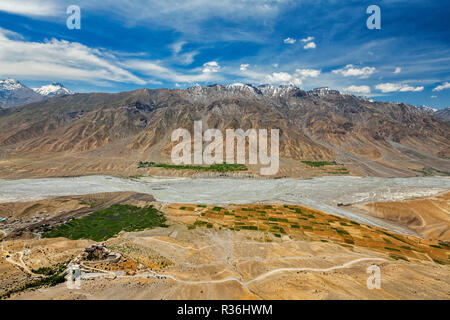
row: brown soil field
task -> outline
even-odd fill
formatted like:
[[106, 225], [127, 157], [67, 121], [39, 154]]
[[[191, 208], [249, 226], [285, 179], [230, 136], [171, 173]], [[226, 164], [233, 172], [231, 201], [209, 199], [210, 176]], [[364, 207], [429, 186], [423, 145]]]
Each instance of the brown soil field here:
[[433, 241], [439, 240], [449, 242], [450, 240], [450, 192], [423, 199], [416, 199], [404, 201], [388, 202], [382, 202], [354, 205], [353, 207], [356, 211], [380, 218], [400, 223], [410, 228], [426, 239]]

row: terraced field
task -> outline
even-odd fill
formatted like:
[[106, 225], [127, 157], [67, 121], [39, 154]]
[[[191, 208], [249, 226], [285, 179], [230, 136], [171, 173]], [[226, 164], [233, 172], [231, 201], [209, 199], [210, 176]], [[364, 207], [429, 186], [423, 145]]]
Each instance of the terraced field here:
[[331, 242], [336, 243], [348, 248], [363, 247], [379, 252], [388, 253], [389, 257], [396, 260], [413, 261], [433, 261], [439, 264], [450, 264], [450, 245], [444, 242], [433, 242], [410, 236], [394, 234], [383, 229], [359, 223], [351, 220], [330, 215], [306, 207], [289, 205], [232, 205], [224, 207], [216, 206], [172, 204], [167, 208], [167, 214], [190, 212], [199, 214], [195, 221], [189, 228], [225, 228], [236, 231], [245, 230], [261, 231], [265, 233], [266, 241], [270, 241], [274, 238], [286, 237], [297, 240]]

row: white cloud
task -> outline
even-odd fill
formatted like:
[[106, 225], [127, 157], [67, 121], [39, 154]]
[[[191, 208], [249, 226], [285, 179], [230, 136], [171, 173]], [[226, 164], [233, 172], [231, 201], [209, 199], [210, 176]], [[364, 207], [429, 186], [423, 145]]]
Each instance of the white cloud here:
[[[94, 15], [112, 16], [114, 21], [121, 23], [128, 28], [135, 25], [147, 25], [152, 27], [159, 26], [180, 32], [184, 34], [188, 34], [194, 38], [205, 38], [201, 35], [215, 33], [214, 39], [229, 40], [243, 40], [255, 42], [263, 42], [262, 37], [255, 31], [243, 31], [242, 25], [254, 24], [267, 26], [273, 25], [280, 12], [292, 4], [292, 0], [223, 0], [219, 1], [201, 0], [182, 1], [178, 0], [109, 0], [103, 1], [81, 0], [0, 0], [0, 11], [8, 12], [23, 15], [61, 21], [67, 17], [66, 12], [67, 7], [74, 4], [80, 6], [82, 13], [88, 12]], [[220, 26], [214, 26], [205, 22], [209, 20], [221, 20], [232, 22], [233, 26], [224, 29]]]
[[265, 76], [265, 81], [270, 84], [283, 85], [289, 84], [294, 85], [298, 87], [302, 87], [303, 81], [307, 78], [317, 78], [321, 74], [321, 70], [309, 69], [296, 69], [294, 73], [282, 72], [275, 72]]
[[112, 54], [108, 54], [96, 49], [91, 48], [79, 43], [62, 40], [53, 39], [42, 42], [28, 42], [16, 37], [10, 32], [0, 29], [0, 76], [4, 76], [15, 77], [26, 80], [55, 79], [88, 81], [93, 82], [112, 81], [145, 84], [145, 81], [136, 76], [121, 66], [116, 57]]
[[198, 51], [194, 51], [182, 53], [180, 52], [183, 50], [183, 46], [188, 42], [182, 41], [178, 41], [170, 45], [171, 51], [172, 49], [173, 57], [174, 61], [183, 65], [190, 65], [194, 61], [194, 57], [199, 53]]
[[332, 72], [336, 74], [340, 74], [344, 76], [345, 77], [354, 76], [358, 76], [361, 78], [366, 78], [370, 75], [374, 73], [376, 69], [375, 67], [369, 67], [359, 68], [355, 67], [351, 64], [349, 64], [344, 67], [345, 68], [333, 70]]
[[291, 80], [292, 78], [292, 76], [288, 73], [284, 72], [281, 72], [277, 73], [272, 73], [272, 74], [267, 76], [266, 78], [269, 82], [270, 83], [274, 83], [287, 82]]
[[[231, 0], [212, 1], [210, 0], [192, 0], [188, 1], [172, 0], [129, 0], [125, 1], [121, 0], [98, 1], [86, 0], [78, 0], [80, 7], [85, 8], [88, 10], [94, 9], [112, 14], [120, 20], [126, 23], [145, 24], [165, 26], [179, 31], [183, 33], [200, 34], [203, 32], [211, 32], [213, 27], [209, 24], [203, 23], [211, 19], [216, 20], [221, 19], [239, 24], [246, 24], [253, 22], [266, 25], [275, 19], [284, 6], [290, 5], [290, 0], [239, 0], [241, 1]], [[240, 36], [235, 32], [231, 33], [229, 29], [228, 31], [215, 36]], [[230, 30], [238, 30], [241, 28], [234, 28]], [[59, 0], [52, 0], [55, 2], [61, 1]], [[245, 37], [249, 39], [252, 37]]]
[[415, 87], [407, 85], [403, 85], [399, 91], [402, 92], [420, 92], [424, 90], [424, 87], [422, 86]]
[[303, 84], [301, 79], [286, 72], [280, 72], [278, 73], [273, 73], [269, 75], [266, 76], [265, 80], [270, 84], [291, 84], [299, 87]]
[[220, 69], [220, 68], [219, 64], [215, 61], [211, 61], [203, 64], [203, 73], [207, 73], [211, 72], [214, 73], [219, 71]]
[[446, 89], [450, 89], [450, 83], [448, 82], [446, 82], [434, 88], [432, 91], [441, 91]]
[[187, 83], [194, 83], [210, 81], [217, 80], [221, 79], [217, 77], [213, 77], [218, 73], [210, 72], [202, 72], [202, 68], [191, 70], [186, 73], [179, 73], [169, 68], [160, 65], [158, 62], [141, 60], [129, 60], [124, 64], [128, 67], [133, 70], [137, 70], [143, 74], [150, 76], [154, 78], [172, 82]]
[[279, 64], [278, 63], [274, 63], [272, 66], [275, 68], [278, 68], [279, 66]]
[[250, 65], [248, 64], [241, 64], [240, 67], [240, 71], [246, 71]]
[[305, 42], [309, 42], [314, 40], [314, 37], [310, 36], [308, 37], [300, 40], [305, 43]]
[[383, 84], [379, 84], [374, 87], [378, 90], [382, 91], [383, 93], [396, 92], [418, 92], [423, 91], [424, 87], [422, 86], [415, 87], [404, 84], [392, 83], [381, 83]]
[[394, 73], [394, 74], [398, 74], [401, 73], [402, 69], [401, 67], [396, 67]]
[[319, 76], [321, 74], [321, 70], [309, 69], [296, 69], [295, 73], [303, 78], [310, 77], [315, 78]]
[[292, 44], [296, 43], [296, 39], [293, 39], [289, 37], [285, 39], [282, 41], [286, 44]]
[[305, 44], [303, 48], [306, 50], [310, 49], [314, 49], [316, 48], [316, 44], [314, 42], [310, 42], [306, 44], [306, 46]]
[[432, 95], [431, 98], [434, 99], [438, 97], [436, 95]]
[[371, 90], [369, 86], [361, 85], [363, 86], [357, 86], [353, 85], [344, 89], [345, 92], [360, 94], [370, 94], [371, 92]]
[[[14, 14], [29, 16], [55, 16], [58, 10], [56, 2], [51, 0], [0, 0], [0, 11], [2, 11]], [[62, 11], [61, 14], [65, 14]]]

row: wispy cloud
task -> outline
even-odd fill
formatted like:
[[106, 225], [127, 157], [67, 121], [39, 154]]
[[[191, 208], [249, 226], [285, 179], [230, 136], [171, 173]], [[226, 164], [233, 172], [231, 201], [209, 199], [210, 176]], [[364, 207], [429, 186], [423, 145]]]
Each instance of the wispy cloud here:
[[311, 36], [309, 36], [306, 38], [300, 40], [305, 43], [308, 42], [313, 41], [315, 38]]
[[314, 78], [318, 77], [321, 73], [321, 70], [309, 69], [296, 69], [295, 73], [303, 78], [311, 77]]
[[270, 74], [265, 77], [266, 82], [270, 84], [278, 84], [276, 85], [283, 84], [289, 84], [294, 85], [300, 87], [302, 84], [302, 80], [294, 75], [292, 75], [286, 72], [277, 72], [279, 73], [274, 73]]
[[414, 87], [406, 84], [392, 83], [381, 83], [383, 84], [379, 84], [374, 87], [384, 93], [395, 92], [420, 92], [424, 90], [424, 86], [420, 86]]
[[107, 54], [97, 49], [93, 49], [79, 43], [62, 40], [53, 39], [42, 42], [30, 42], [11, 37], [13, 34], [0, 28], [0, 75], [15, 77], [22, 79], [31, 79], [35, 80], [44, 79], [61, 79], [85, 81], [91, 82], [108, 81], [126, 82], [140, 84], [146, 84], [143, 80], [118, 65], [115, 56], [109, 53]]
[[156, 81], [160, 80], [179, 83], [194, 83], [214, 81], [219, 81], [224, 79], [219, 73], [220, 67], [218, 63], [214, 61], [205, 63], [202, 68], [196, 68], [189, 70], [177, 71], [172, 68], [161, 65], [160, 62], [155, 61], [141, 60], [134, 59], [136, 60], [128, 60], [123, 63], [123, 65], [132, 70], [138, 71], [146, 76], [150, 76], [152, 81]]
[[282, 41], [286, 44], [294, 44], [296, 43], [296, 39], [294, 39], [289, 37], [285, 39]]
[[354, 94], [370, 94], [371, 92], [371, 91], [370, 87], [365, 85], [359, 86], [352, 85], [344, 89], [344, 92], [348, 92]]
[[332, 72], [336, 74], [339, 74], [345, 77], [356, 76], [362, 78], [366, 78], [374, 73], [376, 69], [375, 67], [367, 67], [359, 68], [355, 67], [351, 64], [349, 64], [344, 67], [345, 68], [333, 70]]
[[250, 65], [248, 64], [241, 64], [240, 67], [240, 71], [246, 71]]
[[441, 91], [446, 89], [450, 89], [450, 83], [448, 82], [446, 82], [434, 88], [432, 91]]
[[21, 15], [30, 16], [55, 16], [58, 11], [58, 6], [55, 1], [49, 0], [0, 0], [0, 11]]

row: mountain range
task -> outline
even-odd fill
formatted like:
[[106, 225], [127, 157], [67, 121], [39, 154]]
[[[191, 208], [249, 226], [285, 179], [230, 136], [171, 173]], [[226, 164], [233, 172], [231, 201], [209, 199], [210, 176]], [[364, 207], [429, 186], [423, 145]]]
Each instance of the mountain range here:
[[73, 92], [69, 90], [59, 83], [54, 83], [37, 88], [32, 89], [26, 86], [17, 80], [9, 78], [8, 79], [0, 80], [0, 108], [7, 108], [21, 105], [29, 103], [34, 102], [40, 101], [53, 96], [60, 95], [73, 94]]
[[193, 121], [202, 119], [203, 129], [216, 128], [223, 132], [228, 128], [280, 129], [280, 170], [278, 176], [314, 176], [320, 174], [337, 174], [338, 172], [319, 171], [306, 165], [301, 161], [334, 161], [344, 166], [351, 174], [377, 176], [408, 176], [450, 173], [450, 123], [406, 103], [373, 102], [326, 88], [305, 91], [292, 86], [256, 86], [241, 84], [227, 85], [196, 86], [186, 89], [143, 89], [119, 93], [88, 93], [56, 96], [26, 105], [0, 110], [0, 177], [81, 175], [92, 174], [132, 175], [141, 174], [143, 169], [137, 169], [137, 161], [170, 162], [170, 153], [174, 144], [171, 140], [171, 132], [179, 127], [193, 131]]

